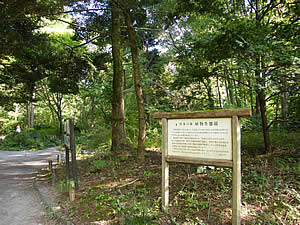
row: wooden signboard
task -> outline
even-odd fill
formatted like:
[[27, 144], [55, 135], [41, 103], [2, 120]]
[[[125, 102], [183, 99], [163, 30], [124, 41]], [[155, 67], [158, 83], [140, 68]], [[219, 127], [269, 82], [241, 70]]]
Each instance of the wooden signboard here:
[[251, 109], [231, 109], [229, 110], [222, 110], [206, 112], [167, 113], [155, 113], [153, 118], [162, 120], [162, 205], [163, 209], [167, 210], [169, 203], [169, 162], [192, 163], [202, 165], [211, 165], [219, 167], [225, 167], [232, 168], [233, 181], [232, 186], [233, 197], [232, 202], [232, 224], [240, 224], [241, 188], [241, 160], [240, 143], [241, 139], [240, 128], [240, 117], [246, 117], [251, 116]]
[[75, 190], [78, 190], [79, 188], [77, 174], [77, 170], [76, 151], [75, 140], [74, 127], [74, 123], [73, 119], [69, 118], [70, 119], [66, 119], [64, 125], [64, 143], [66, 151], [66, 170], [67, 180], [70, 180], [70, 168], [69, 155], [71, 151], [72, 165], [72, 174], [75, 184]]

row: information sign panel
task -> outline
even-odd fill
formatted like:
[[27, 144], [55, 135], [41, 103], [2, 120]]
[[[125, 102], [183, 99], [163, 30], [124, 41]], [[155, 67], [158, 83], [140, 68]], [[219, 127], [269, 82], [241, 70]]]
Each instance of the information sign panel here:
[[161, 119], [162, 123], [162, 206], [164, 210], [168, 210], [169, 200], [169, 162], [195, 163], [201, 165], [211, 165], [232, 168], [232, 224], [236, 225], [240, 224], [241, 194], [241, 146], [240, 117], [246, 117], [251, 116], [251, 109], [229, 109], [227, 110], [220, 110], [205, 112], [181, 112], [175, 113], [159, 112], [154, 114], [154, 119]]
[[209, 159], [213, 159], [232, 160], [232, 149], [231, 118], [208, 118], [206, 119], [172, 119], [168, 120], [168, 151], [167, 155], [172, 156], [177, 156], [199, 158]]

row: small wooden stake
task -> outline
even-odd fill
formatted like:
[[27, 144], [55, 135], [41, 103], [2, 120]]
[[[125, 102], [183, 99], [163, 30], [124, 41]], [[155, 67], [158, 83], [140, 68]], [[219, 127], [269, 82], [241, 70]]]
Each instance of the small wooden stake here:
[[53, 164], [52, 160], [48, 160], [48, 167], [51, 173], [53, 172]]
[[235, 225], [239, 225], [240, 223], [241, 200], [241, 145], [240, 122], [238, 116], [233, 116], [232, 119], [232, 140], [233, 156], [233, 160], [232, 181], [232, 224]]
[[52, 175], [52, 185], [54, 185], [56, 180], [56, 170], [54, 167]]
[[75, 200], [75, 182], [73, 181], [69, 181], [69, 198], [71, 202]]
[[60, 164], [61, 162], [61, 155], [59, 153], [57, 156], [57, 164]]
[[162, 145], [162, 208], [165, 212], [166, 211], [168, 210], [169, 200], [169, 164], [166, 160], [166, 158], [168, 154], [168, 123], [167, 119], [163, 118], [162, 121], [162, 138], [163, 136]]

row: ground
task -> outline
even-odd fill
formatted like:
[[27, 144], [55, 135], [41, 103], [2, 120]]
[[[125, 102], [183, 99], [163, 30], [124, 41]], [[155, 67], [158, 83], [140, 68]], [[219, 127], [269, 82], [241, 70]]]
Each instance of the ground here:
[[47, 165], [50, 159], [55, 159], [57, 154], [60, 154], [55, 150], [58, 148], [49, 148], [49, 149], [31, 152], [27, 151], [0, 151], [0, 225], [19, 225], [50, 224], [51, 222], [46, 214], [45, 208], [39, 193], [34, 187], [35, 177], [37, 170]]
[[[65, 168], [64, 163], [54, 166], [55, 173], [46, 168], [49, 159], [56, 159], [57, 152], [53, 149], [33, 152], [10, 152], [0, 151], [0, 224], [63, 224], [67, 221], [74, 224], [159, 224], [163, 225], [168, 224], [231, 224], [231, 169], [223, 168], [210, 168], [178, 163], [172, 163], [170, 167], [170, 206], [168, 212], [162, 212], [161, 207], [161, 153], [156, 149], [150, 149], [146, 152], [145, 163], [136, 162], [136, 158], [130, 154], [121, 154], [101, 153], [91, 156], [83, 156], [78, 162], [80, 188], [76, 195], [75, 201], [70, 202], [68, 192], [68, 184], [65, 180]], [[243, 154], [242, 160], [242, 201], [241, 214], [242, 224], [300, 224], [299, 207], [300, 203], [299, 190], [299, 151], [295, 149], [276, 151], [268, 155], [254, 156]], [[52, 209], [51, 214], [46, 215], [46, 211], [42, 202], [56, 195], [58, 207], [46, 206]], [[63, 220], [50, 220], [49, 216], [53, 218], [63, 218]], [[43, 167], [38, 174], [35, 172]]]
[[[75, 202], [70, 202], [66, 191], [68, 186], [65, 182], [63, 165], [57, 169], [56, 184], [60, 197], [60, 205], [65, 215], [68, 215], [74, 224], [179, 224], [231, 224], [231, 169], [223, 168], [213, 169], [191, 165], [176, 163], [172, 163], [170, 167], [170, 207], [168, 212], [162, 212], [161, 207], [161, 152], [151, 150], [146, 152], [146, 159], [144, 163], [136, 163], [136, 159], [132, 155], [122, 154], [117, 155], [105, 154], [85, 158], [79, 161], [79, 171], [80, 189], [77, 193]], [[299, 207], [300, 203], [299, 192], [299, 175], [297, 171], [299, 167], [299, 153], [295, 150], [274, 152], [273, 154], [255, 157], [244, 155], [242, 161], [242, 203], [241, 214], [242, 224], [298, 224], [300, 220]]]

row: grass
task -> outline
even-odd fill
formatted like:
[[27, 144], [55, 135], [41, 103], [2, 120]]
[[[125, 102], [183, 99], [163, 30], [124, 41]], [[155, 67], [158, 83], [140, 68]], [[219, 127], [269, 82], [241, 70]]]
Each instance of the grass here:
[[[211, 169], [194, 165], [171, 163], [170, 168], [170, 206], [167, 214], [161, 210], [161, 152], [148, 150], [146, 154], [145, 163], [137, 163], [133, 156], [113, 155], [107, 153], [80, 160], [79, 165], [80, 189], [76, 195], [76, 201], [72, 202], [68, 201], [68, 194], [60, 191], [60, 203], [64, 213], [70, 217], [75, 224], [216, 224], [231, 224], [231, 184], [232, 180], [231, 169], [225, 168]], [[241, 214], [242, 224], [295, 224], [300, 223], [299, 207], [300, 203], [299, 186], [299, 145], [295, 145], [294, 135], [290, 140], [294, 141], [286, 148], [279, 147], [274, 154], [254, 157], [250, 154], [243, 154], [242, 161], [242, 201]], [[64, 168], [60, 167], [57, 171], [57, 181], [65, 180]], [[252, 151], [253, 146], [247, 144], [244, 139], [243, 152]], [[255, 142], [259, 146], [259, 142], [251, 141]]]

